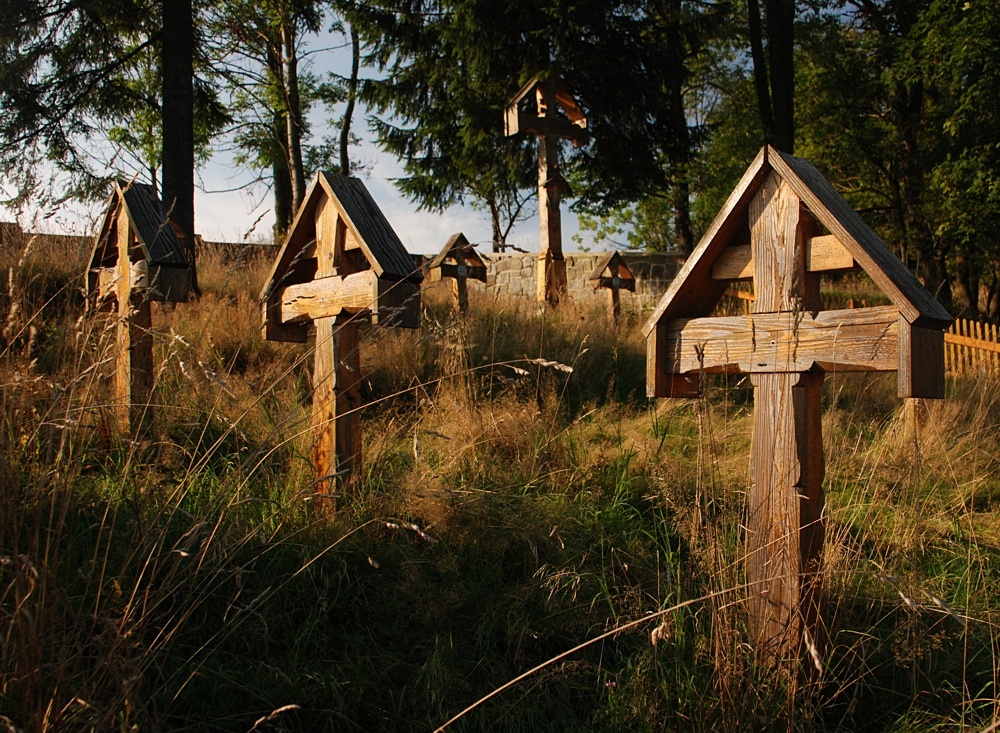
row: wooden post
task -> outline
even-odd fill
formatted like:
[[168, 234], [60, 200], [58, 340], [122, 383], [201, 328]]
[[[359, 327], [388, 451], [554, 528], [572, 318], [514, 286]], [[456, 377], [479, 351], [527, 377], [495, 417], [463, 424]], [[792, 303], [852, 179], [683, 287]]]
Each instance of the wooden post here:
[[[823, 374], [783, 371], [779, 362], [774, 373], [752, 374], [755, 391], [754, 426], [750, 464], [751, 483], [747, 524], [747, 579], [750, 584], [750, 620], [759, 651], [767, 661], [796, 660], [802, 655], [801, 639], [820, 646], [824, 637], [820, 625], [823, 476], [820, 394]], [[809, 223], [800, 221], [800, 200], [776, 173], [770, 174], [750, 203], [751, 246], [757, 297], [754, 303], [753, 313], [800, 313], [819, 300], [818, 278], [806, 276], [803, 228]]]
[[126, 434], [139, 429], [141, 425], [151, 419], [152, 409], [153, 368], [151, 314], [151, 306], [145, 289], [133, 286], [131, 255], [134, 238], [127, 215], [122, 204], [117, 217], [118, 257], [116, 291], [118, 306], [116, 376], [116, 412], [119, 429]]
[[609, 296], [610, 304], [613, 320], [616, 326], [620, 325], [621, 317], [620, 288], [621, 282], [619, 276], [612, 277], [611, 287], [609, 289]]
[[[538, 179], [539, 214], [540, 220], [540, 247], [537, 278], [537, 300], [556, 306], [565, 298], [567, 290], [566, 266], [562, 249], [561, 226], [561, 193], [564, 184], [559, 167], [559, 138], [552, 131], [539, 136], [540, 141]], [[539, 117], [555, 114], [556, 104], [554, 78], [550, 77], [544, 81], [536, 93]]]
[[[361, 466], [360, 373], [360, 348], [358, 336], [358, 318], [350, 314], [314, 318], [316, 340], [314, 358], [312, 420], [314, 432], [313, 457], [317, 475], [317, 493], [333, 497], [335, 488], [345, 486]], [[338, 277], [346, 279], [356, 271], [346, 253], [347, 225], [324, 193], [316, 210], [316, 280]]]
[[452, 286], [453, 290], [453, 295], [455, 299], [458, 311], [463, 315], [468, 312], [468, 290], [467, 286], [468, 272], [467, 265], [457, 265], [456, 272], [456, 276], [453, 280]]

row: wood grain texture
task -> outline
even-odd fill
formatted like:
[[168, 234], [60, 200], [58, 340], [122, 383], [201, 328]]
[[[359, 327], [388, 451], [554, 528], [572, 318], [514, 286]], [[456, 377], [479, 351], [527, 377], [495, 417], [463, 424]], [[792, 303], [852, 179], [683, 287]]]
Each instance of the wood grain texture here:
[[667, 324], [663, 322], [653, 329], [647, 337], [647, 357], [646, 361], [647, 375], [646, 381], [647, 387], [647, 396], [651, 398], [694, 398], [700, 394], [700, 378], [696, 375], [673, 374], [665, 370], [669, 360], [664, 352], [667, 342], [666, 338]]
[[926, 329], [914, 326], [901, 317], [898, 329], [899, 336], [898, 396], [902, 398], [918, 398], [941, 399], [945, 393], [944, 332], [938, 329]]
[[750, 203], [749, 214], [752, 256], [754, 268], [754, 288], [756, 296], [752, 310], [757, 313], [801, 310], [804, 275], [804, 254], [799, 237], [799, 199], [781, 177], [771, 172], [760, 186]]
[[282, 289], [278, 296], [280, 304], [280, 313], [278, 317], [280, 323], [307, 323], [325, 317], [332, 317], [345, 313], [353, 315], [371, 309], [376, 299], [377, 290], [375, 273], [369, 269], [342, 277], [333, 275]]
[[331, 512], [335, 508], [333, 498], [339, 488], [345, 486], [361, 466], [360, 377], [360, 357], [357, 323], [348, 316], [320, 318], [315, 324], [316, 342], [314, 357], [312, 418], [313, 438], [312, 457], [317, 480], [316, 492], [327, 495], [323, 508]]
[[754, 426], [752, 439], [746, 534], [747, 551], [746, 567], [749, 590], [750, 629], [759, 657], [772, 664], [798, 664], [806, 633], [820, 649], [823, 637], [820, 620], [823, 525], [822, 521], [824, 464], [822, 442], [820, 398], [821, 374], [754, 374], [751, 378], [755, 388]]
[[714, 318], [682, 319], [668, 323], [662, 330], [663, 346], [660, 358], [664, 360], [662, 368], [669, 374], [718, 373], [803, 372], [817, 368], [827, 372], [870, 371], [895, 371], [898, 365], [897, 327], [900, 315], [894, 305], [876, 308], [798, 313], [785, 312]]
[[116, 393], [115, 408], [119, 428], [124, 435], [134, 433], [152, 418], [153, 361], [152, 344], [151, 309], [150, 303], [142, 291], [132, 291], [130, 277], [132, 253], [136, 243], [128, 218], [120, 212], [117, 218], [117, 238], [119, 263], [116, 269], [118, 273], [126, 273], [125, 277], [115, 277], [118, 314], [116, 329], [117, 343], [115, 388]]
[[[834, 235], [824, 235], [809, 238], [805, 242], [805, 272], [835, 272], [853, 269], [855, 262], [847, 250]], [[726, 247], [719, 256], [712, 268], [713, 279], [732, 280], [745, 280], [753, 278], [754, 264], [750, 245], [732, 245]]]

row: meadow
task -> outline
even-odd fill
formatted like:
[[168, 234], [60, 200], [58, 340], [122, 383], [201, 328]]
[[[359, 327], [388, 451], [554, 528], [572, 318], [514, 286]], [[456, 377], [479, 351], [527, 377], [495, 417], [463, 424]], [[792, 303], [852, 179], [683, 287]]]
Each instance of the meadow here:
[[362, 333], [364, 468], [338, 495], [317, 495], [308, 458], [311, 346], [261, 342], [257, 298], [272, 253], [261, 247], [206, 248], [198, 270], [204, 296], [186, 305], [154, 304], [156, 389], [146, 429], [134, 437], [117, 433], [110, 403], [116, 316], [86, 313], [82, 287], [89, 243], [36, 236], [0, 249], [0, 316], [0, 731], [743, 731], [747, 730], [868, 731], [997, 730], [1000, 710], [1000, 384], [982, 377], [949, 382], [947, 400], [912, 404], [896, 399], [894, 375], [828, 375], [824, 385], [826, 477], [825, 614], [830, 646], [814, 682], [801, 687], [756, 666], [746, 633], [741, 529], [750, 442], [752, 394], [748, 379], [712, 378], [700, 399], [650, 402], [645, 396], [645, 345], [635, 316], [617, 329], [605, 312], [472, 298], [469, 316], [457, 318], [443, 289], [426, 291], [420, 331], [367, 327]]

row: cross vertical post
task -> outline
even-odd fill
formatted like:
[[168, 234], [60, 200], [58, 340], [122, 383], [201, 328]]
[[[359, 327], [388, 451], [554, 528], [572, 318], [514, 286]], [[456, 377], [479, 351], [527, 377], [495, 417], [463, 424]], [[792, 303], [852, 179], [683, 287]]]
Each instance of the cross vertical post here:
[[[823, 637], [820, 627], [822, 518], [815, 508], [822, 509], [824, 464], [822, 447], [820, 397], [823, 373], [801, 372], [792, 365], [781, 364], [777, 358], [774, 373], [752, 373], [754, 389], [754, 426], [750, 463], [750, 487], [747, 523], [747, 578], [750, 585], [750, 618], [758, 649], [774, 661], [800, 656], [799, 640], [809, 639], [818, 649]], [[800, 313], [815, 309], [819, 301], [819, 278], [808, 276], [805, 268], [804, 231], [808, 225], [800, 215], [800, 201], [788, 184], [772, 171], [750, 202], [749, 212], [751, 248], [756, 296], [753, 313]]]
[[[564, 299], [567, 291], [566, 265], [562, 249], [561, 210], [561, 195], [564, 184], [559, 167], [559, 138], [552, 131], [539, 135], [538, 189], [540, 228], [540, 248], [537, 272], [537, 300], [555, 306]], [[536, 90], [537, 109], [540, 119], [555, 115], [557, 107], [554, 77], [549, 77], [542, 82]]]
[[[133, 272], [132, 251], [135, 240], [123, 202], [117, 217], [117, 238], [118, 256], [116, 292], [118, 306], [116, 372], [116, 414], [120, 432], [127, 434], [151, 418], [152, 405], [153, 367], [151, 316], [151, 305], [145, 289], [133, 286]], [[136, 261], [136, 272], [140, 270]]]
[[[315, 338], [312, 415], [314, 443], [313, 459], [318, 479], [317, 492], [332, 496], [336, 487], [345, 485], [361, 465], [360, 376], [360, 358], [357, 317], [351, 314], [338, 314], [314, 318]], [[315, 218], [317, 279], [337, 277], [346, 278], [353, 272], [345, 252], [347, 232], [346, 225], [324, 195], [316, 209]]]

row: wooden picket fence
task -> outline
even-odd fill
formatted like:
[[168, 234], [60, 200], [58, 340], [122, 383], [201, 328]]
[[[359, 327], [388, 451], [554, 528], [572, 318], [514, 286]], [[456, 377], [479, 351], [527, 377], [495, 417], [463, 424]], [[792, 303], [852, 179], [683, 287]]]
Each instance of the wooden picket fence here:
[[[977, 374], [984, 374], [994, 377], [1000, 377], [1000, 330], [996, 324], [987, 324], [967, 319], [956, 319], [953, 325], [945, 334], [945, 362], [946, 374], [953, 377]], [[749, 313], [751, 304], [755, 299], [754, 294], [747, 290], [731, 287], [727, 294], [733, 299], [731, 307], [737, 311]], [[845, 307], [854, 307], [853, 302], [848, 302]]]
[[987, 324], [966, 319], [957, 319], [945, 335], [945, 359], [946, 373], [950, 376], [961, 376], [976, 373], [1000, 376], [1000, 336], [996, 324]]

